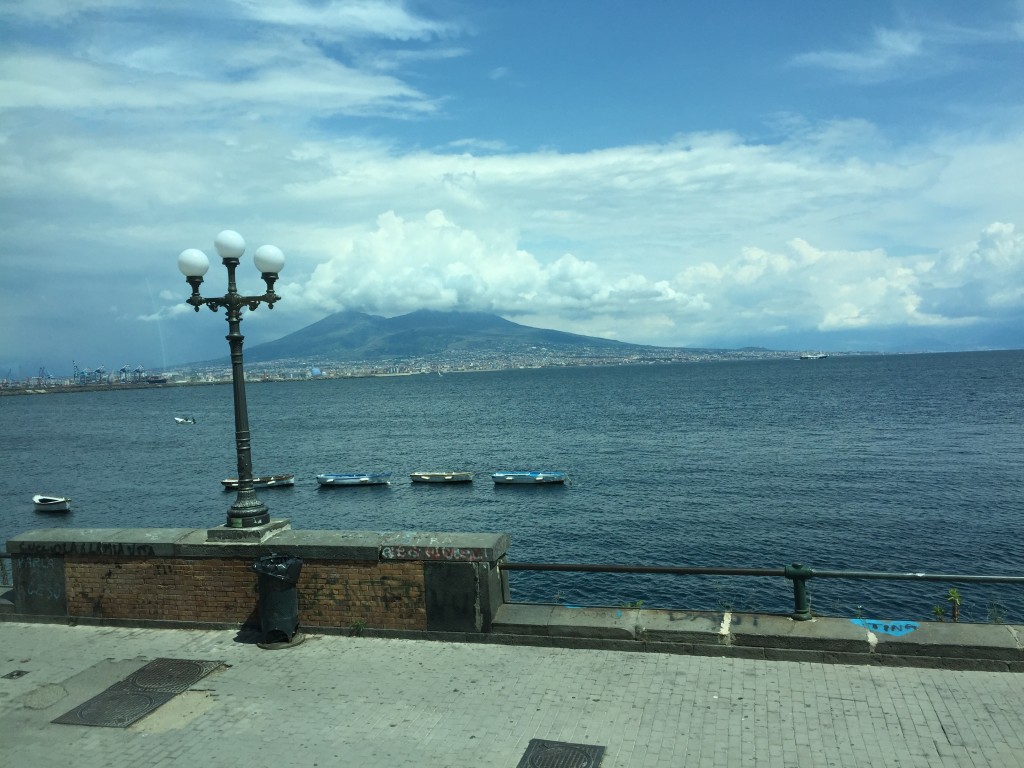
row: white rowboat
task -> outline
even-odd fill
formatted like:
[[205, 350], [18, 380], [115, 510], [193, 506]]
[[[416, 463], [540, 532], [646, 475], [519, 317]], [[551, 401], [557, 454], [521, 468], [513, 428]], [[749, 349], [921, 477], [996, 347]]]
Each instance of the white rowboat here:
[[[288, 487], [294, 485], [294, 474], [277, 474], [279, 475], [261, 476], [256, 476], [252, 478], [254, 488]], [[237, 490], [239, 486], [239, 478], [227, 478], [221, 481], [226, 490]]]
[[505, 471], [492, 474], [492, 479], [495, 484], [561, 484], [566, 482], [567, 474], [563, 471]]
[[472, 482], [474, 473], [466, 471], [457, 471], [447, 472], [432, 471], [428, 472], [415, 472], [410, 474], [411, 481], [415, 483], [459, 483]]
[[67, 497], [63, 497], [40, 495], [33, 495], [33, 502], [35, 511], [42, 512], [69, 512], [71, 499]]

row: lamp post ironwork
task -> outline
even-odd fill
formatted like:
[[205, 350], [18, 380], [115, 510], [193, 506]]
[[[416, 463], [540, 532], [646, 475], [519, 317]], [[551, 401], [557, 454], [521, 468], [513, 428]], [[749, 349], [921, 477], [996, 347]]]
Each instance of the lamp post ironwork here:
[[201, 296], [199, 290], [209, 266], [209, 258], [199, 249], [187, 249], [179, 255], [178, 264], [193, 292], [187, 301], [198, 312], [205, 305], [215, 312], [222, 308], [226, 309], [229, 332], [226, 338], [229, 343], [231, 356], [238, 481], [237, 497], [227, 513], [226, 528], [253, 528], [268, 524], [270, 520], [268, 509], [258, 498], [253, 485], [251, 451], [243, 366], [243, 336], [240, 331], [243, 307], [253, 311], [261, 304], [265, 304], [271, 309], [280, 298], [274, 291], [274, 285], [284, 264], [284, 256], [276, 246], [262, 245], [254, 254], [254, 261], [267, 287], [267, 292], [260, 296], [245, 296], [237, 293], [235, 272], [245, 248], [244, 238], [236, 232], [227, 229], [215, 237], [215, 248], [228, 272], [228, 291], [224, 296], [208, 298]]

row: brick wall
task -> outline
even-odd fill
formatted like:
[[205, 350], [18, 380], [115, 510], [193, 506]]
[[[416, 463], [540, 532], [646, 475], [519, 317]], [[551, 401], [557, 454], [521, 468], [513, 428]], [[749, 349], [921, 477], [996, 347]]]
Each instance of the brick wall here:
[[419, 562], [386, 562], [342, 563], [326, 561], [304, 562], [298, 585], [299, 615], [302, 626], [347, 627], [359, 624], [375, 628], [422, 630], [427, 628], [424, 592], [423, 564]]
[[[64, 564], [68, 616], [77, 617], [228, 623], [258, 623], [257, 575], [250, 568], [251, 560], [223, 558], [138, 558], [67, 555]], [[303, 566], [297, 587], [300, 624], [307, 627], [346, 627], [358, 624], [373, 628], [419, 630], [427, 628], [422, 562], [360, 562], [306, 561]]]
[[68, 555], [65, 559], [65, 585], [69, 615], [98, 618], [130, 618], [195, 622], [247, 622], [255, 609], [257, 600], [255, 575], [244, 561], [229, 559], [135, 558]]

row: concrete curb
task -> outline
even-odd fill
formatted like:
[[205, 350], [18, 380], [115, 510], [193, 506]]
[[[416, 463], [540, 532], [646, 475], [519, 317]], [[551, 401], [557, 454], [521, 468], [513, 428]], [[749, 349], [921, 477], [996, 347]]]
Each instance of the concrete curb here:
[[513, 643], [613, 649], [827, 663], [925, 667], [946, 669], [1024, 672], [1024, 626], [990, 624], [950, 624], [935, 622], [894, 622], [824, 617], [808, 621], [796, 621], [787, 616], [747, 613], [644, 610], [620, 608], [578, 608], [554, 605], [505, 604], [498, 609], [492, 628], [494, 635], [514, 638]]
[[[878, 633], [849, 619], [825, 617], [802, 623], [779, 615], [602, 608], [573, 608], [565, 606], [511, 603], [500, 606], [491, 633], [400, 630], [342, 627], [302, 628], [306, 634], [357, 636], [373, 638], [617, 651], [836, 664], [1024, 673], [1024, 627], [1015, 625], [916, 623], [910, 632], [899, 637]], [[0, 600], [0, 622], [204, 630], [229, 629], [252, 631], [253, 627], [240, 623], [119, 620], [17, 614]], [[899, 623], [900, 630], [907, 629], [908, 622]]]

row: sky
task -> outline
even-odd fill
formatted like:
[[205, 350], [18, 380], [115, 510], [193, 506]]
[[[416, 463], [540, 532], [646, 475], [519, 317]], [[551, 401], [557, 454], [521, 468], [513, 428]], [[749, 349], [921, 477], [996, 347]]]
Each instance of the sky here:
[[659, 346], [893, 352], [1024, 347], [1024, 2], [937, 0], [796, 1], [446, 0], [202, 0], [4, 0], [0, 13], [0, 378], [71, 374], [72, 366], [159, 369], [228, 355], [224, 312], [193, 311], [176, 257], [196, 247], [212, 257], [202, 294], [222, 297], [228, 282], [212, 243], [224, 228], [240, 232], [248, 245], [237, 278], [244, 294], [264, 292], [250, 254], [267, 242], [285, 252], [277, 306], [244, 313], [246, 346], [281, 337], [342, 309], [391, 317], [420, 309], [487, 311], [526, 325]]

